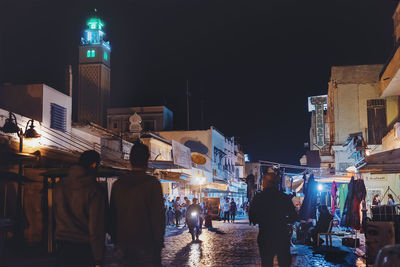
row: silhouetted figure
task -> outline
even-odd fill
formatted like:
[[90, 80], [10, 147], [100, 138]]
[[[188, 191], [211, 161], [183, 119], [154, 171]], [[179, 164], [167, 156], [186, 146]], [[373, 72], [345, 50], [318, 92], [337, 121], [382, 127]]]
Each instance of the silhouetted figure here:
[[287, 267], [291, 265], [290, 243], [288, 224], [292, 223], [296, 220], [297, 216], [294, 206], [287, 195], [277, 189], [278, 182], [276, 175], [272, 173], [267, 173], [262, 179], [264, 188], [262, 192], [255, 195], [250, 207], [250, 221], [259, 225], [258, 245], [262, 262], [262, 266], [273, 266], [273, 258], [277, 254], [279, 266], [283, 267]]
[[161, 186], [160, 182], [154, 177], [146, 174], [149, 156], [149, 150], [147, 146], [141, 143], [136, 143], [132, 148], [130, 154], [130, 160], [132, 167], [131, 173], [121, 176], [114, 184], [112, 189], [110, 206], [111, 226], [111, 235], [116, 247], [115, 253], [120, 263], [120, 266], [161, 266], [161, 251], [163, 246], [165, 229], [165, 216]]
[[197, 198], [193, 198], [193, 204], [192, 204], [187, 208], [186, 217], [186, 221], [188, 225], [189, 231], [190, 232], [192, 236], [192, 240], [198, 239], [198, 237], [201, 232], [203, 222], [202, 215], [203, 211], [201, 207], [197, 202]]
[[236, 213], [237, 211], [237, 207], [236, 203], [232, 197], [230, 204], [229, 213], [230, 217], [230, 221], [233, 223], [235, 220]]
[[173, 204], [175, 217], [176, 223], [176, 227], [178, 227], [179, 226], [182, 214], [181, 210], [180, 197], [176, 197], [176, 199], [174, 203]]
[[[319, 218], [315, 227], [310, 227], [309, 232], [307, 240], [308, 243], [316, 244], [317, 243], [318, 233], [326, 233], [333, 218], [333, 216], [329, 211], [326, 205], [322, 205], [318, 207], [319, 211], [319, 214], [320, 212]], [[323, 243], [324, 242], [321, 238], [321, 242]]]
[[226, 199], [224, 203], [222, 204], [223, 216], [224, 224], [227, 220], [229, 224], [229, 212], [230, 206], [229, 199]]
[[105, 232], [104, 228], [106, 195], [104, 191], [96, 181], [96, 170], [100, 160], [100, 155], [93, 150], [83, 152], [80, 158], [78, 164], [72, 166], [67, 177], [63, 178], [55, 185], [54, 200], [54, 212], [56, 225], [55, 236], [57, 244], [57, 266], [67, 267], [86, 266], [91, 267], [100, 265], [103, 259], [104, 252]]
[[375, 194], [372, 202], [372, 205], [376, 206], [380, 206], [381, 204], [380, 196], [381, 195], [377, 194], [376, 195]]

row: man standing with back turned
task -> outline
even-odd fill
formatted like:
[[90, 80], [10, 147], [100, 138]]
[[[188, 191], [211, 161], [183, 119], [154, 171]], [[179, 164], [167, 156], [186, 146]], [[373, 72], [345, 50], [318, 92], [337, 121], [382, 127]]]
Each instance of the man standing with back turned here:
[[105, 247], [105, 228], [104, 230], [106, 196], [105, 192], [96, 181], [96, 170], [100, 162], [100, 155], [94, 150], [82, 152], [78, 164], [73, 165], [70, 169], [67, 177], [63, 178], [55, 185], [54, 200], [54, 210], [56, 226], [55, 232], [55, 236], [57, 244], [57, 267], [89, 267], [100, 266], [103, 259]]
[[264, 189], [261, 193], [255, 196], [250, 207], [250, 221], [259, 225], [258, 244], [263, 267], [272, 267], [274, 256], [277, 255], [278, 261], [280, 267], [288, 267], [291, 265], [290, 242], [288, 227], [288, 223], [292, 223], [296, 220], [297, 216], [294, 206], [288, 196], [277, 189], [278, 180], [274, 173], [267, 173], [262, 179]]
[[116, 246], [116, 255], [120, 262], [120, 266], [161, 267], [161, 251], [163, 246], [165, 229], [165, 215], [163, 203], [163, 197], [160, 182], [154, 177], [146, 174], [149, 156], [149, 150], [147, 146], [141, 143], [135, 143], [130, 152], [130, 161], [132, 166], [132, 170], [129, 174], [121, 176], [114, 184], [112, 189], [110, 206], [111, 226], [111, 235]]

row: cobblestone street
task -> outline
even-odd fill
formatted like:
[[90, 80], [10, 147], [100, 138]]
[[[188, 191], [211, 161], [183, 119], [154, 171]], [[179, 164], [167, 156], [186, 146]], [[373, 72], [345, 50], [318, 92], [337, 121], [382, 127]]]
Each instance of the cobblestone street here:
[[[257, 247], [256, 238], [258, 231], [257, 227], [249, 225], [247, 220], [242, 220], [231, 224], [221, 222], [213, 221], [213, 229], [203, 229], [202, 235], [200, 236], [201, 242], [192, 242], [189, 234], [187, 228], [177, 229], [174, 227], [168, 227], [167, 235], [165, 245], [163, 252], [163, 265], [168, 267], [177, 266], [210, 266], [214, 267], [231, 266], [260, 266], [261, 264]], [[341, 247], [328, 250], [321, 250], [319, 254], [314, 253], [310, 247], [301, 245], [297, 245], [292, 248], [293, 260], [293, 266], [365, 266], [364, 261], [356, 257], [350, 249]]]
[[[168, 226], [165, 241], [165, 247], [162, 253], [163, 267], [221, 267], [236, 266], [255, 267], [261, 266], [261, 262], [256, 241], [258, 231], [258, 227], [250, 226], [247, 220], [241, 220], [231, 224], [215, 221], [213, 221], [214, 228], [210, 229], [204, 228], [200, 238], [201, 242], [192, 242], [187, 228], [177, 228]], [[324, 245], [318, 249], [303, 245], [296, 245], [292, 247], [293, 260], [292, 265], [300, 267], [305, 266], [334, 267], [332, 266], [350, 266], [365, 267], [365, 261], [361, 258], [357, 257], [350, 248], [340, 246], [339, 240], [335, 240], [334, 247], [329, 248]], [[48, 255], [41, 255], [33, 252], [21, 258], [21, 255], [9, 255], [6, 266], [17, 267], [32, 266], [51, 267], [55, 266], [55, 257]], [[105, 260], [104, 267], [118, 267], [110, 246]]]

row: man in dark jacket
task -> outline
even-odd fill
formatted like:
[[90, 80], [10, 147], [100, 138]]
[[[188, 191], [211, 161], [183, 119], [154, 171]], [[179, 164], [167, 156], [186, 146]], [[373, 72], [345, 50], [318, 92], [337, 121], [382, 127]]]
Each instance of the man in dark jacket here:
[[278, 258], [279, 267], [287, 267], [291, 265], [290, 242], [288, 227], [288, 223], [292, 223], [296, 220], [297, 216], [294, 206], [288, 196], [277, 189], [278, 181], [276, 175], [272, 173], [269, 173], [263, 176], [263, 184], [264, 190], [255, 196], [250, 207], [250, 221], [259, 225], [258, 245], [262, 262], [262, 266], [273, 266], [273, 259], [276, 254]]
[[105, 192], [96, 181], [96, 170], [100, 160], [100, 155], [95, 151], [85, 151], [81, 156], [78, 164], [72, 166], [67, 177], [63, 178], [55, 185], [54, 200], [54, 210], [56, 226], [55, 231], [55, 237], [57, 242], [58, 252], [57, 258], [58, 266], [79, 266], [86, 267], [100, 266], [103, 258], [105, 237], [104, 222], [105, 218], [104, 216], [106, 199]]
[[146, 174], [149, 156], [149, 150], [147, 146], [137, 142], [132, 148], [130, 154], [130, 160], [132, 167], [132, 173], [120, 177], [118, 181], [114, 183], [112, 190], [110, 207], [111, 223], [111, 234], [116, 247], [116, 254], [120, 261], [122, 266], [139, 266], [143, 267], [156, 266], [161, 266], [161, 250], [163, 246], [165, 229], [165, 217], [162, 192], [160, 182], [154, 177]]

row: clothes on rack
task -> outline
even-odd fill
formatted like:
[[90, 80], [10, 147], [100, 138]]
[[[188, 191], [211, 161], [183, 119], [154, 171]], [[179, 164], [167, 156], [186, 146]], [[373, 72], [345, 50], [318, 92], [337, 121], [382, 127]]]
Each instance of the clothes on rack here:
[[314, 179], [314, 175], [312, 174], [311, 174], [305, 187], [304, 195], [305, 195], [302, 205], [299, 212], [299, 218], [302, 220], [315, 219], [316, 217], [317, 195], [318, 190], [317, 189], [317, 184]]
[[342, 216], [348, 192], [348, 185], [346, 184], [341, 184], [339, 188], [339, 202], [340, 216]]
[[347, 227], [351, 227], [351, 226], [353, 222], [353, 202], [354, 194], [355, 182], [354, 177], [352, 177], [350, 182], [348, 185], [348, 191], [344, 207], [341, 220], [341, 226]]
[[361, 220], [360, 209], [360, 205], [363, 200], [365, 200], [366, 194], [366, 190], [364, 182], [362, 179], [359, 179], [355, 181], [354, 193], [353, 206], [353, 220], [352, 227], [355, 229], [360, 230], [361, 228], [361, 223], [360, 225]]
[[333, 181], [331, 188], [331, 207], [332, 213], [334, 216], [336, 209], [337, 192], [337, 186], [335, 181]]

